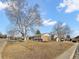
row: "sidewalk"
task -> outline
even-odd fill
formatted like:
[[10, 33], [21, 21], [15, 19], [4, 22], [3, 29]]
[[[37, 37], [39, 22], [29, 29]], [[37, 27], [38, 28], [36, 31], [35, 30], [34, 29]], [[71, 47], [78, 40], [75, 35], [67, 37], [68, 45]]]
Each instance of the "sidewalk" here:
[[78, 43], [74, 43], [74, 46], [73, 46], [65, 52], [56, 58], [57, 59], [73, 59], [74, 54], [76, 49], [78, 45]]

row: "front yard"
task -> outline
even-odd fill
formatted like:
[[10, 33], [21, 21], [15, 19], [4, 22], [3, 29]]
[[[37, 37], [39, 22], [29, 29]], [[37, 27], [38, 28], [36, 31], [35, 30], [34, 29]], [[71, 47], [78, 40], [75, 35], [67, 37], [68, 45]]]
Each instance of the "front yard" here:
[[8, 43], [4, 49], [3, 53], [2, 54], [3, 59], [54, 59], [54, 58], [62, 53], [68, 49], [73, 45], [73, 43], [61, 42], [53, 42], [55, 41], [47, 42], [38, 42], [27, 40], [29, 41], [23, 42], [17, 42], [11, 43], [13, 42], [8, 42]]

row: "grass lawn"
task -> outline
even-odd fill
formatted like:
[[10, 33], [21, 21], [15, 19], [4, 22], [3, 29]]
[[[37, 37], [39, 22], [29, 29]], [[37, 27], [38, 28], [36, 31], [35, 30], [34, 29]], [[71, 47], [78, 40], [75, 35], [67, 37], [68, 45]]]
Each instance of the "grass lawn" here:
[[8, 42], [8, 43], [4, 49], [3, 53], [2, 54], [3, 59], [54, 59], [54, 58], [62, 53], [73, 45], [73, 43], [69, 43], [57, 42], [52, 42], [54, 41], [48, 42], [39, 42], [29, 41], [29, 40], [25, 42], [18, 42], [14, 43]]

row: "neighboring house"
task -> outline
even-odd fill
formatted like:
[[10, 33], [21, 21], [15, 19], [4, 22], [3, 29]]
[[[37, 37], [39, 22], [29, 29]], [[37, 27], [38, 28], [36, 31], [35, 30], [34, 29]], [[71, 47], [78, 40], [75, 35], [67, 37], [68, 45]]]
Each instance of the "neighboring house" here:
[[77, 36], [71, 41], [74, 42], [79, 42], [79, 36]]
[[40, 35], [37, 35], [30, 37], [30, 40], [39, 41], [44, 41], [42, 42], [46, 41], [50, 41], [51, 40], [59, 42], [62, 41], [70, 41], [71, 40], [70, 36], [65, 37], [60, 39], [57, 35], [52, 34], [48, 33], [44, 33]]
[[47, 41], [51, 40], [51, 39], [50, 35], [45, 33], [46, 34], [42, 34], [41, 39], [42, 37], [42, 41], [46, 42]]
[[58, 42], [61, 40], [56, 36], [58, 35], [54, 35], [54, 40]]
[[50, 35], [46, 33], [43, 34], [34, 36], [28, 38], [31, 40], [44, 42], [51, 40]]
[[69, 35], [68, 35], [64, 37], [60, 38], [56, 35], [54, 35], [54, 40], [58, 42], [61, 41], [71, 41], [72, 40]]
[[7, 35], [0, 35], [0, 38], [7, 38]]
[[29, 40], [38, 41], [42, 41], [41, 36], [42, 35], [37, 35], [29, 37]]

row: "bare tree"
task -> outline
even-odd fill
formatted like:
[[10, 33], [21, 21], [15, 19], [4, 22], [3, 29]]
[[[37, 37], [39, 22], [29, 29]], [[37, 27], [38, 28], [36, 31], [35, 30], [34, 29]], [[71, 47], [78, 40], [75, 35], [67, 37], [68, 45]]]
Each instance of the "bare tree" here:
[[58, 40], [65, 39], [67, 36], [68, 34], [69, 36], [71, 31], [68, 25], [64, 25], [63, 27], [63, 23], [58, 22], [60, 23], [55, 24], [54, 29], [54, 34], [60, 39]]
[[26, 40], [27, 35], [29, 31], [34, 30], [35, 27], [40, 25], [41, 24], [41, 20], [38, 8], [39, 7], [36, 3], [36, 5], [31, 7], [32, 6], [29, 6], [26, 0], [6, 0], [8, 4], [8, 8], [6, 10], [6, 14], [8, 17], [12, 25], [13, 26], [14, 26], [13, 30], [11, 30], [11, 32], [15, 30], [16, 33], [20, 33], [25, 40]]

